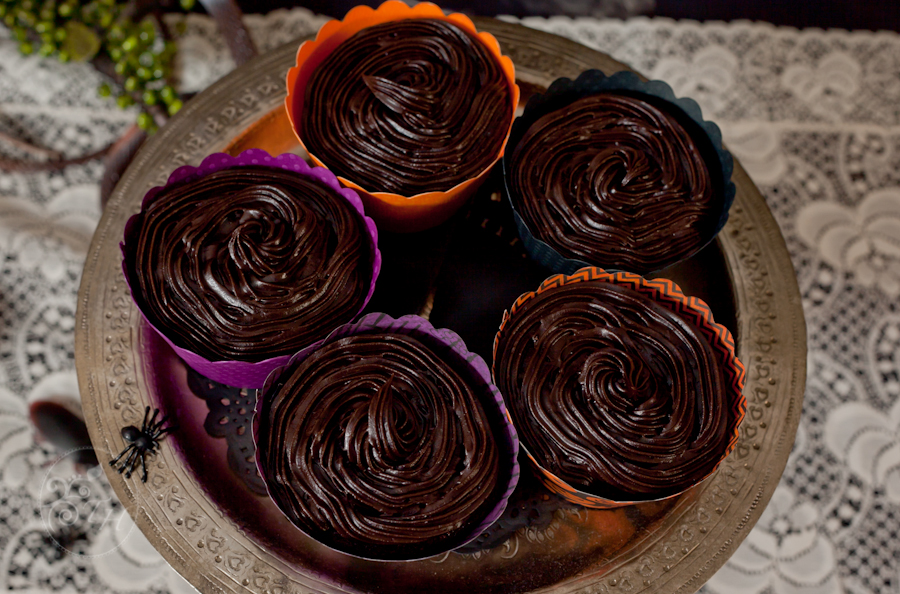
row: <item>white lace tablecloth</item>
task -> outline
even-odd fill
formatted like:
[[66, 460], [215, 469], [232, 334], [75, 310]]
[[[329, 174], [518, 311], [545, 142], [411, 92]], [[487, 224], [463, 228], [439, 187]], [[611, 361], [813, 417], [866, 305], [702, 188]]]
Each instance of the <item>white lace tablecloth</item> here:
[[[707, 24], [658, 20], [525, 19], [523, 24], [566, 36], [604, 52], [698, 100], [706, 117], [720, 123], [726, 142], [764, 194], [787, 241], [799, 281], [808, 328], [809, 378], [797, 440], [782, 481], [762, 518], [735, 555], [703, 590], [718, 593], [900, 593], [900, 220], [900, 34], [788, 29], [755, 23]], [[169, 568], [135, 529], [97, 470], [62, 494], [51, 479], [74, 474], [70, 460], [37, 442], [27, 416], [28, 402], [54, 395], [78, 396], [73, 353], [74, 317], [81, 270], [99, 210], [99, 161], [52, 173], [0, 173], [0, 590], [27, 592], [182, 592], [191, 588]], [[73, 156], [101, 148], [119, 135], [135, 117], [96, 97], [99, 76], [89, 67], [18, 55], [15, 42], [0, 32], [0, 129]], [[211, 21], [192, 15], [180, 40], [183, 89], [200, 90], [233, 67]], [[314, 31], [325, 20], [298, 9], [247, 19], [261, 51]], [[48, 530], [46, 507], [71, 503], [78, 519], [68, 531]]]

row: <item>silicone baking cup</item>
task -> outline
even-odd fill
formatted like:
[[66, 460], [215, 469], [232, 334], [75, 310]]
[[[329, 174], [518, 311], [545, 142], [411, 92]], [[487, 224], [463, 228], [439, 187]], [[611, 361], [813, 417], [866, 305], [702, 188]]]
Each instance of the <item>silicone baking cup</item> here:
[[586, 70], [574, 80], [563, 78], [556, 79], [544, 94], [533, 95], [527, 103], [521, 116], [516, 119], [512, 128], [507, 149], [502, 160], [504, 194], [512, 208], [515, 222], [523, 246], [532, 259], [556, 273], [570, 274], [586, 266], [600, 266], [607, 270], [623, 269], [598, 256], [590, 261], [567, 257], [543, 239], [541, 228], [531, 228], [516, 208], [516, 198], [509, 181], [513, 173], [512, 156], [525, 133], [541, 117], [566, 107], [579, 99], [600, 94], [621, 94], [645, 99], [689, 126], [686, 130], [695, 141], [711, 147], [703, 156], [711, 175], [718, 180], [718, 210], [712, 218], [708, 233], [697, 247], [687, 255], [644, 270], [633, 269], [627, 270], [645, 275], [667, 268], [694, 255], [713, 240], [726, 223], [736, 190], [731, 178], [733, 167], [733, 156], [723, 148], [721, 131], [715, 123], [704, 120], [699, 106], [693, 99], [676, 97], [670, 86], [662, 81], [643, 81], [634, 72], [622, 71], [608, 76], [599, 70]]
[[[378, 235], [374, 221], [366, 215], [360, 198], [353, 189], [342, 188], [333, 174], [325, 168], [309, 166], [301, 157], [291, 154], [272, 156], [260, 149], [251, 149], [234, 156], [223, 153], [218, 153], [207, 156], [198, 167], [183, 166], [172, 172], [164, 186], [154, 187], [146, 193], [142, 203], [142, 212], [155, 201], [157, 196], [164, 188], [191, 182], [218, 171], [239, 166], [261, 166], [286, 170], [320, 182], [339, 193], [363, 218], [372, 250], [372, 270], [368, 290], [361, 307], [354, 315], [358, 315], [372, 296], [381, 265], [381, 254], [378, 248]], [[140, 299], [134, 299], [135, 303], [149, 326], [164, 339], [186, 364], [202, 375], [214, 381], [236, 387], [256, 389], [261, 387], [273, 369], [285, 365], [295, 353], [286, 354], [258, 361], [224, 360], [210, 360], [179, 344], [160, 329], [159, 324], [147, 314], [141, 306]], [[129, 219], [125, 227], [124, 239], [121, 245], [124, 275], [132, 293], [138, 289], [129, 261], [134, 257], [129, 247], [142, 215], [138, 213]]]
[[[518, 104], [519, 89], [515, 82], [515, 71], [511, 59], [501, 54], [498, 42], [491, 34], [477, 31], [471, 19], [459, 13], [445, 15], [437, 5], [425, 2], [411, 7], [396, 0], [388, 0], [375, 9], [365, 6], [358, 6], [350, 10], [342, 21], [332, 20], [321, 27], [314, 41], [304, 42], [299, 48], [295, 66], [287, 72], [287, 85], [286, 110], [300, 144], [306, 149], [303, 131], [300, 127], [300, 115], [304, 108], [304, 91], [310, 77], [320, 63], [343, 42], [359, 31], [375, 25], [408, 19], [437, 19], [452, 22], [478, 38], [497, 61], [508, 80], [513, 113]], [[503, 153], [513, 119], [511, 114], [509, 123], [497, 122], [498, 127], [505, 129], [505, 138], [494, 160], [477, 175], [445, 191], [432, 191], [409, 196], [362, 187], [353, 180], [338, 176], [341, 183], [358, 191], [364, 202], [367, 211], [383, 230], [402, 232], [420, 231], [437, 225], [447, 220], [487, 179], [494, 165]], [[328, 167], [314, 154], [310, 153], [310, 157], [317, 165]]]
[[[481, 357], [467, 349], [462, 339], [451, 330], [434, 328], [426, 319], [413, 315], [408, 315], [395, 319], [383, 313], [369, 313], [356, 322], [339, 327], [315, 348], [296, 354], [287, 365], [272, 372], [263, 389], [257, 392], [257, 403], [253, 424], [253, 433], [258, 470], [266, 485], [271, 498], [290, 521], [308, 536], [330, 548], [360, 558], [384, 561], [410, 561], [429, 557], [463, 546], [476, 538], [488, 527], [500, 518], [518, 481], [520, 471], [518, 461], [519, 442], [502, 397], [491, 381], [489, 368]], [[374, 545], [361, 545], [357, 547], [337, 543], [333, 529], [315, 532], [299, 525], [292, 517], [284, 491], [293, 492], [291, 486], [278, 481], [267, 466], [264, 454], [266, 444], [271, 434], [270, 421], [272, 401], [294, 369], [319, 349], [344, 338], [367, 334], [382, 334], [386, 333], [406, 335], [416, 339], [468, 380], [468, 385], [473, 388], [488, 419], [494, 440], [499, 446], [499, 468], [501, 473], [499, 485], [494, 492], [493, 502], [481, 518], [473, 517], [467, 519], [474, 527], [451, 540], [443, 540], [436, 544], [427, 542], [399, 549]], [[415, 370], [425, 373], [429, 370]]]
[[638, 275], [626, 272], [610, 273], [595, 267], [586, 267], [569, 276], [560, 274], [547, 278], [536, 291], [522, 294], [504, 315], [494, 343], [494, 361], [493, 378], [497, 377], [497, 348], [507, 327], [524, 305], [538, 295], [568, 285], [589, 282], [612, 283], [641, 293], [672, 312], [689, 324], [699, 329], [711, 346], [723, 373], [729, 407], [721, 413], [729, 415], [727, 430], [729, 437], [727, 444], [714, 468], [704, 476], [685, 489], [658, 498], [612, 499], [579, 489], [543, 467], [528, 450], [528, 444], [522, 440], [521, 448], [539, 479], [548, 489], [573, 503], [589, 508], [608, 509], [652, 501], [661, 501], [677, 497], [708, 478], [735, 447], [739, 434], [739, 427], [746, 413], [746, 400], [742, 393], [745, 377], [745, 368], [736, 356], [733, 337], [725, 327], [716, 323], [707, 304], [699, 298], [686, 296], [674, 282], [666, 279], [648, 280]]

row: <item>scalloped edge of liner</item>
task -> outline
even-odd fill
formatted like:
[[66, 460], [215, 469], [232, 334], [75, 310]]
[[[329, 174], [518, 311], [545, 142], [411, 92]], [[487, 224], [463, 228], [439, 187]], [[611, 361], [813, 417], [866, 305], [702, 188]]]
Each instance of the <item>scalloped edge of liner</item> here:
[[[593, 281], [609, 282], [635, 290], [651, 298], [700, 330], [720, 359], [731, 396], [731, 411], [735, 416], [734, 427], [725, 450], [720, 459], [709, 473], [684, 490], [661, 498], [621, 501], [608, 499], [577, 489], [539, 464], [523, 443], [520, 448], [527, 456], [537, 471], [538, 477], [547, 488], [569, 501], [585, 507], [597, 509], [608, 509], [643, 503], [663, 501], [677, 497], [708, 479], [735, 448], [739, 437], [739, 428], [746, 414], [747, 402], [743, 392], [746, 375], [745, 367], [736, 355], [734, 339], [729, 330], [722, 325], [715, 322], [710, 308], [702, 299], [687, 296], [675, 282], [664, 278], [649, 280], [637, 274], [626, 272], [607, 272], [603, 268], [587, 266], [570, 275], [557, 274], [545, 279], [535, 291], [527, 292], [518, 297], [509, 310], [505, 310], [492, 347], [492, 356], [495, 366], [497, 348], [505, 326], [519, 308], [539, 294], [561, 286]], [[685, 318], [687, 312], [692, 318]], [[495, 374], [492, 366], [492, 380]]]
[[[520, 90], [515, 78], [515, 66], [511, 59], [502, 53], [499, 43], [493, 35], [487, 32], [479, 32], [470, 18], [464, 14], [456, 12], [447, 14], [436, 4], [429, 2], [421, 2], [412, 6], [398, 0], [387, 0], [375, 8], [364, 5], [355, 6], [341, 19], [330, 20], [320, 27], [314, 40], [302, 43], [298, 49], [294, 66], [289, 69], [286, 76], [286, 87], [285, 108], [294, 133], [300, 145], [306, 148], [295, 121], [295, 93], [300, 72], [305, 63], [312, 58], [321, 45], [340, 33], [346, 27], [355, 27], [359, 22], [378, 21], [367, 24], [359, 30], [387, 22], [423, 18], [434, 18], [452, 22], [478, 38], [488, 49], [506, 76], [510, 87], [510, 97], [512, 104], [512, 113], [506, 135], [497, 156], [484, 170], [447, 190], [424, 192], [408, 196], [401, 194], [366, 189], [354, 182], [343, 177], [337, 177], [344, 185], [366, 193], [381, 201], [396, 204], [408, 201], [432, 203], [450, 202], [452, 197], [466, 189], [477, 180], [483, 180], [503, 156], [508, 143], [520, 97]], [[313, 161], [322, 167], [328, 167], [311, 152], [307, 151]], [[332, 52], [333, 48], [324, 57]]]
[[[608, 75], [597, 69], [584, 70], [575, 80], [564, 77], [554, 80], [545, 93], [532, 95], [525, 106], [522, 115], [515, 119], [509, 137], [508, 147], [515, 147], [533, 122], [545, 114], [543, 110], [550, 104], [569, 94], [573, 96], [571, 101], [605, 91], [629, 91], [652, 96], [672, 104], [697, 124], [710, 140], [719, 162], [722, 176], [722, 188], [723, 198], [722, 211], [710, 237], [686, 257], [644, 274], [650, 274], [664, 270], [695, 255], [715, 239], [726, 223], [736, 194], [736, 187], [731, 178], [734, 170], [734, 157], [723, 146], [721, 130], [714, 122], [703, 119], [699, 104], [689, 97], [676, 97], [671, 87], [662, 80], [642, 81], [635, 72], [621, 71]], [[502, 161], [503, 177], [502, 190], [513, 212], [515, 223], [524, 247], [533, 260], [556, 273], [571, 274], [583, 267], [595, 265], [578, 259], [565, 257], [547, 243], [534, 235], [513, 205], [512, 193], [507, 182], [511, 166], [509, 159], [513, 151], [505, 152]]]
[[[206, 156], [198, 166], [185, 165], [173, 170], [165, 185], [152, 187], [145, 194], [141, 204], [141, 211], [131, 216], [126, 223], [120, 247], [123, 273], [130, 292], [131, 288], [125, 254], [125, 245], [145, 208], [156, 200], [157, 195], [165, 188], [175, 184], [186, 183], [224, 169], [239, 166], [257, 165], [285, 169], [318, 180], [336, 191], [350, 203], [362, 217], [369, 234], [373, 250], [372, 273], [368, 293], [354, 318], [362, 312], [373, 294], [382, 263], [382, 257], [378, 245], [378, 232], [374, 221], [366, 215], [360, 197], [351, 189], [341, 187], [333, 173], [324, 168], [310, 166], [299, 156], [289, 153], [273, 156], [261, 149], [249, 149], [235, 156], [224, 153], [214, 153]], [[205, 377], [229, 386], [253, 389], [259, 388], [274, 368], [285, 364], [295, 354], [286, 354], [255, 362], [235, 360], [211, 360], [176, 344], [152, 322], [132, 297], [133, 301], [147, 324], [167, 343], [186, 364]], [[314, 347], [314, 343], [303, 350]]]
[[[257, 401], [251, 426], [253, 443], [256, 449], [255, 458], [258, 470], [266, 487], [268, 495], [281, 511], [280, 507], [271, 493], [258, 446], [260, 419], [266, 407], [265, 394], [269, 392], [283, 372], [312, 354], [313, 350], [333, 341], [349, 336], [373, 331], [392, 332], [414, 335], [427, 335], [448, 347], [467, 363], [474, 372], [484, 383], [500, 413], [500, 417], [506, 420], [503, 427], [512, 462], [509, 483], [497, 504], [478, 526], [450, 551], [467, 545], [498, 520], [505, 510], [518, 482], [521, 470], [517, 459], [521, 445], [505, 401], [493, 381], [491, 372], [482, 356], [468, 350], [462, 338], [455, 332], [449, 329], [435, 328], [427, 319], [411, 314], [396, 318], [384, 313], [372, 312], [351, 323], [340, 326], [310, 349], [306, 349], [293, 355], [288, 363], [273, 370], [267, 379], [263, 388], [257, 390]], [[282, 512], [291, 524], [309, 537], [332, 550], [357, 558], [386, 562], [407, 562], [430, 558], [439, 552], [428, 556], [403, 559], [385, 559], [356, 555], [351, 552], [335, 549], [311, 536], [291, 521], [288, 515]]]

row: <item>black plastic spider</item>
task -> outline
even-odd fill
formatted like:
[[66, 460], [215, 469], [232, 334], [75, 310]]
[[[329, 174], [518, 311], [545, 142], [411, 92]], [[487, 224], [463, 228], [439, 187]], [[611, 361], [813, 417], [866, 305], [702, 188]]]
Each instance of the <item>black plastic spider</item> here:
[[171, 432], [175, 427], [162, 427], [167, 421], [169, 417], [163, 417], [160, 421], [155, 422], [160, 409], [154, 409], [153, 415], [148, 419], [151, 409], [147, 405], [142, 425], [140, 429], [132, 425], [122, 428], [121, 435], [129, 445], [114, 459], [110, 461], [110, 466], [116, 467], [122, 457], [128, 454], [127, 458], [118, 466], [117, 470], [120, 474], [124, 472], [126, 478], [130, 478], [132, 473], [135, 469], [139, 459], [142, 467], [142, 483], [147, 481], [147, 470], [145, 458], [146, 454], [155, 452], [160, 440], [167, 432]]

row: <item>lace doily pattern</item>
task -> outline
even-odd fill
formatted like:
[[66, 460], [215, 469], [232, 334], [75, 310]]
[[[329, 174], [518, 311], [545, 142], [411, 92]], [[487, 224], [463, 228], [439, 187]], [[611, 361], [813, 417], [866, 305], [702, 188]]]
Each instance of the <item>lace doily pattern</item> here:
[[892, 32], [798, 30], [761, 23], [701, 23], [663, 19], [639, 18], [613, 22], [582, 18], [553, 17], [548, 19], [528, 18], [517, 21], [525, 25], [571, 38], [585, 45], [606, 53], [653, 78], [666, 79], [678, 96], [690, 96], [698, 101], [705, 115], [716, 121], [759, 121], [795, 124], [824, 123], [890, 126], [900, 124], [900, 114], [896, 107], [900, 94], [900, 54], [897, 49], [897, 35]]
[[[225, 40], [219, 35], [214, 21], [202, 15], [190, 14], [186, 15], [169, 15], [166, 20], [173, 30], [180, 32], [177, 40], [179, 49], [176, 61], [176, 70], [179, 76], [179, 90], [183, 92], [196, 92], [205, 88], [233, 69], [235, 65], [231, 57]], [[284, 10], [280, 9], [265, 15], [246, 15], [244, 22], [258, 51], [264, 52], [301, 37], [315, 34], [321, 26], [330, 19], [324, 16], [315, 15], [304, 9]]]
[[[898, 34], [776, 28], [762, 23], [706, 24], [642, 18], [625, 21], [553, 18], [521, 20], [522, 24], [565, 36], [604, 52], [698, 100], [706, 116], [721, 125], [727, 145], [764, 193], [786, 239], [797, 274], [808, 328], [809, 380], [797, 439], [782, 481], [763, 517], [737, 552], [703, 589], [707, 593], [888, 593], [900, 589], [900, 232], [900, 41]], [[48, 476], [60, 476], [60, 488], [80, 476], [70, 460], [37, 441], [28, 419], [28, 402], [49, 397], [78, 397], [73, 358], [74, 315], [81, 269], [100, 213], [98, 203], [101, 164], [97, 161], [51, 173], [0, 173], [0, 588], [13, 591], [120, 592], [177, 592], [190, 590], [133, 527], [100, 475], [87, 490], [48, 491]], [[20, 56], [5, 30], [0, 30], [0, 130], [74, 157], [112, 142], [135, 118], [95, 96], [100, 77], [91, 67]], [[225, 44], [208, 18], [192, 15], [172, 18], [181, 51], [178, 64], [180, 90], [198, 92], [234, 67]], [[316, 30], [327, 19], [296, 9], [246, 18], [252, 35], [261, 52]], [[517, 538], [551, 538], [554, 524], [506, 525], [518, 535], [499, 546], [513, 547]], [[54, 525], [41, 510], [62, 500], [77, 510]], [[13, 147], [1, 147], [4, 154], [21, 157]]]

